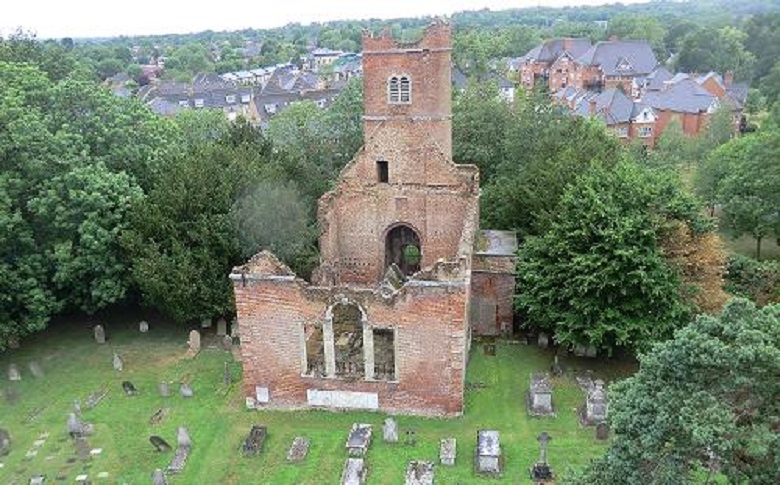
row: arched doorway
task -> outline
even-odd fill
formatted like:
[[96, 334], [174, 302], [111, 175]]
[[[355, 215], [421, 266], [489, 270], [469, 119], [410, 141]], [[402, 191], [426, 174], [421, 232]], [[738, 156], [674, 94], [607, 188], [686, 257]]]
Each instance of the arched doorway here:
[[421, 255], [421, 248], [420, 239], [416, 232], [410, 227], [406, 225], [398, 225], [389, 231], [386, 237], [385, 250], [385, 268], [389, 267], [392, 263], [396, 264], [403, 274], [408, 276], [420, 270]]

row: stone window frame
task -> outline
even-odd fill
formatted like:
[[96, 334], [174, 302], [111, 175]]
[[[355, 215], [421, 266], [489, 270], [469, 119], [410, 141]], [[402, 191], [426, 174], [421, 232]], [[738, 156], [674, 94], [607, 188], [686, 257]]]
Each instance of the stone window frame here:
[[[363, 336], [364, 376], [360, 382], [393, 383], [399, 383], [398, 342], [398, 327], [390, 325], [372, 324], [368, 319], [367, 314], [363, 306], [353, 300], [346, 297], [340, 297], [333, 303], [327, 306], [321, 323], [323, 334], [323, 348], [325, 360], [325, 376], [317, 377], [307, 373], [308, 363], [305, 329], [307, 325], [318, 325], [320, 322], [299, 322], [298, 329], [300, 338], [301, 360], [301, 377], [345, 381], [349, 379], [335, 374], [335, 344], [333, 330], [333, 308], [338, 305], [356, 305], [360, 311]], [[374, 329], [390, 330], [393, 334], [394, 360], [394, 380], [379, 380], [374, 378], [374, 358], [373, 337]], [[370, 355], [370, 366], [364, 364], [369, 361], [367, 355]], [[370, 347], [370, 354], [365, 351]]]
[[412, 103], [412, 82], [411, 77], [407, 74], [393, 74], [388, 78], [387, 85], [387, 89], [388, 103], [395, 105], [404, 105]]

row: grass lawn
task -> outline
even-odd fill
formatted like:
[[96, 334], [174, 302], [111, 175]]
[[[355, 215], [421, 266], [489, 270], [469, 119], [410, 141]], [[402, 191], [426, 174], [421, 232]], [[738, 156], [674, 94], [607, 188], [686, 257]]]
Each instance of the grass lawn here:
[[[533, 420], [526, 415], [524, 399], [531, 371], [547, 370], [552, 360], [551, 352], [510, 342], [499, 344], [496, 357], [483, 355], [480, 345], [473, 345], [467, 381], [480, 384], [467, 391], [465, 416], [455, 419], [432, 419], [398, 416], [401, 443], [392, 445], [381, 442], [381, 425], [386, 416], [382, 413], [309, 411], [293, 412], [246, 411], [238, 384], [226, 389], [222, 383], [224, 361], [229, 361], [236, 381], [240, 376], [240, 364], [218, 346], [215, 336], [204, 335], [204, 350], [193, 360], [184, 359], [188, 329], [171, 325], [162, 319], [145, 317], [152, 327], [147, 334], [138, 333], [139, 316], [127, 314], [98, 319], [73, 318], [57, 322], [50, 329], [24, 341], [21, 349], [0, 353], [0, 426], [9, 430], [12, 442], [10, 455], [0, 458], [0, 484], [27, 484], [34, 473], [45, 473], [48, 483], [73, 483], [77, 475], [85, 472], [94, 483], [149, 484], [152, 470], [166, 467], [173, 453], [157, 453], [147, 439], [152, 435], [160, 435], [175, 447], [177, 426], [188, 426], [194, 445], [184, 472], [168, 479], [175, 484], [337, 484], [347, 455], [344, 445], [351, 423], [364, 422], [374, 424], [374, 440], [367, 456], [370, 484], [402, 484], [407, 460], [420, 459], [436, 461], [436, 483], [455, 484], [495, 481], [473, 476], [472, 465], [477, 429], [494, 428], [500, 431], [505, 464], [504, 483], [529, 483], [528, 469], [538, 456], [537, 434], [545, 430], [553, 436], [549, 449], [550, 462], [560, 476], [603, 452], [606, 445], [595, 440], [593, 428], [580, 428], [573, 409], [585, 400], [572, 378], [576, 369], [590, 369], [609, 380], [631, 372], [632, 365], [619, 362], [569, 358], [561, 362], [568, 368], [566, 377], [556, 380], [553, 395], [558, 417]], [[66, 420], [76, 398], [82, 400], [82, 420], [95, 424], [95, 434], [89, 438], [89, 446], [103, 451], [87, 461], [74, 460], [74, 446], [67, 434]], [[239, 448], [252, 424], [268, 425], [268, 435], [262, 455], [254, 458], [242, 458]], [[456, 467], [438, 466], [438, 439], [451, 436], [459, 440]], [[309, 436], [311, 445], [307, 459], [299, 464], [286, 463], [286, 455], [294, 436]], [[107, 327], [108, 344], [99, 346], [93, 342], [91, 326], [100, 321]], [[104, 387], [109, 393], [97, 407], [88, 411], [84, 404], [88, 395]], [[187, 400], [178, 395], [178, 381], [191, 380], [196, 396]], [[10, 363], [18, 364], [24, 379], [20, 382], [8, 382], [6, 372]], [[173, 381], [171, 398], [160, 397], [156, 388], [161, 380]], [[163, 423], [151, 426], [149, 419], [159, 408], [171, 408]], [[139, 390], [139, 396], [125, 396], [120, 384], [129, 379]], [[114, 371], [111, 362], [114, 349], [125, 359], [124, 371]], [[27, 366], [35, 359], [43, 369], [46, 376], [35, 380]], [[414, 429], [418, 437], [416, 446], [403, 445], [405, 429]], [[28, 459], [28, 450], [38, 450]], [[97, 478], [102, 471], [109, 476]]]

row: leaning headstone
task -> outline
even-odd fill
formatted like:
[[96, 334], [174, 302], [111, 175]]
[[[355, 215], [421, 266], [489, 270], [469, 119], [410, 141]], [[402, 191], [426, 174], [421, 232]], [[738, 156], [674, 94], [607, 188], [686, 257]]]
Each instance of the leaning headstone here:
[[170, 395], [170, 388], [169, 383], [165, 381], [161, 381], [158, 387], [159, 392], [160, 396], [165, 397], [169, 397]]
[[114, 352], [112, 362], [114, 370], [121, 371], [123, 370], [123, 361], [120, 356], [116, 353], [115, 354]]
[[450, 466], [454, 466], [455, 464], [457, 449], [457, 442], [455, 438], [440, 439], [440, 461], [442, 465]]
[[164, 474], [162, 470], [161, 469], [157, 469], [153, 472], [152, 477], [152, 485], [167, 485], [166, 479]]
[[348, 458], [345, 463], [342, 475], [341, 485], [362, 485], [366, 483], [367, 469], [366, 464], [362, 458]]
[[476, 473], [499, 476], [502, 472], [503, 458], [501, 452], [499, 431], [494, 430], [479, 430], [477, 437], [477, 446], [475, 464], [475, 469]]
[[194, 393], [193, 389], [191, 385], [187, 383], [181, 383], [180, 388], [180, 392], [181, 396], [185, 398], [189, 398], [193, 397]]
[[149, 439], [152, 445], [155, 447], [156, 451], [161, 452], [169, 451], [173, 448], [162, 438], [153, 434]]
[[413, 460], [408, 463], [405, 479], [405, 485], [434, 485], [434, 463], [430, 461], [421, 461]]
[[218, 336], [222, 337], [227, 335], [227, 321], [223, 318], [219, 318], [217, 322], [217, 336]]
[[397, 443], [399, 438], [398, 437], [398, 424], [393, 418], [389, 417], [385, 421], [383, 427], [383, 441], [390, 443]]
[[178, 446], [168, 467], [169, 472], [177, 473], [183, 470], [191, 448], [191, 440], [188, 432], [185, 427], [179, 427], [177, 433], [177, 438]]
[[133, 383], [129, 381], [123, 381], [122, 383], [122, 387], [126, 395], [131, 396], [137, 394], [137, 390]]
[[255, 456], [260, 453], [267, 435], [267, 429], [265, 426], [253, 425], [248, 436], [245, 438], [242, 450], [244, 456]]
[[148, 322], [144, 321], [141, 321], [139, 324], [139, 331], [142, 333], [147, 333], [149, 330], [149, 326]]
[[200, 333], [196, 330], [192, 330], [189, 335], [188, 344], [188, 354], [191, 356], [197, 355], [201, 349], [201, 338]]
[[554, 415], [554, 411], [552, 397], [552, 384], [547, 374], [537, 373], [532, 375], [529, 392], [528, 403], [529, 413], [533, 416], [549, 416]]
[[190, 436], [186, 427], [178, 427], [177, 432], [177, 441], [178, 447], [183, 448], [190, 448], [192, 443]]
[[22, 379], [21, 374], [17, 365], [15, 364], [10, 364], [8, 368], [8, 377], [9, 381], [21, 381]]
[[102, 325], [96, 325], [93, 330], [94, 332], [94, 338], [97, 344], [105, 344], [106, 340], [105, 330], [104, 329]]
[[595, 434], [596, 439], [602, 441], [608, 439], [609, 435], [609, 427], [607, 423], [602, 421], [596, 425]]
[[227, 351], [231, 351], [233, 346], [233, 337], [227, 335], [223, 337], [222, 341], [223, 349]]
[[543, 333], [539, 333], [538, 338], [538, 346], [541, 348], [547, 348], [549, 345], [549, 338], [547, 334], [542, 332]]
[[371, 443], [372, 435], [372, 426], [369, 424], [362, 424], [354, 423], [351, 429], [345, 446], [348, 450], [349, 456], [360, 457], [364, 456]]
[[7, 455], [10, 451], [11, 443], [10, 434], [6, 429], [0, 428], [0, 457]]
[[544, 485], [554, 483], [554, 476], [552, 468], [549, 465], [547, 461], [547, 447], [551, 437], [548, 433], [544, 432], [537, 437], [540, 444], [540, 457], [530, 470], [530, 477], [534, 484], [535, 485]]
[[40, 378], [44, 377], [44, 373], [42, 368], [38, 362], [36, 361], [31, 361], [29, 364], [29, 369], [34, 378]]
[[304, 460], [307, 456], [310, 443], [310, 439], [303, 437], [299, 436], [294, 439], [292, 444], [288, 452], [287, 457], [287, 461], [296, 462]]

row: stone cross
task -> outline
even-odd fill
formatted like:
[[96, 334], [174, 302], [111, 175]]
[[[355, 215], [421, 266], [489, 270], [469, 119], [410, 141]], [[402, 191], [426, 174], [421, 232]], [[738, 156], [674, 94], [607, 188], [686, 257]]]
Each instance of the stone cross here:
[[540, 454], [539, 463], [547, 464], [547, 447], [551, 438], [550, 434], [543, 432], [538, 436], [538, 440], [540, 444]]
[[99, 344], [105, 344], [106, 340], [106, 337], [104, 328], [100, 325], [96, 325], [94, 328], [94, 337], [95, 341]]

